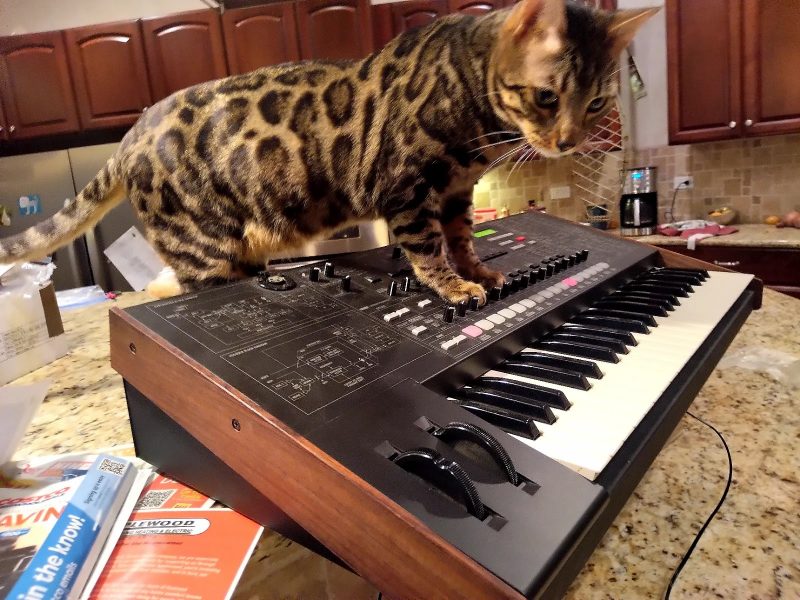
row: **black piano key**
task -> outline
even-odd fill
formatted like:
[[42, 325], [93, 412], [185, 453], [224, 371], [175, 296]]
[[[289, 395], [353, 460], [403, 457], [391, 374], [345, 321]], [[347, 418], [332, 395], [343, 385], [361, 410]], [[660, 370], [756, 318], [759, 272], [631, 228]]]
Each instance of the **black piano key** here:
[[637, 281], [652, 281], [664, 284], [679, 286], [684, 286], [684, 289], [688, 292], [692, 292], [695, 285], [699, 285], [703, 282], [698, 283], [696, 279], [688, 279], [678, 276], [673, 276], [649, 275], [646, 277], [638, 278]]
[[582, 373], [562, 368], [511, 359], [495, 367], [500, 371], [510, 373], [514, 373], [547, 382], [583, 390], [591, 389], [591, 385]]
[[465, 386], [452, 394], [453, 397], [463, 402], [478, 402], [497, 407], [516, 411], [525, 414], [542, 423], [551, 424], [557, 420], [552, 410], [547, 404], [525, 397], [482, 387]]
[[637, 292], [616, 292], [606, 299], [611, 300], [627, 302], [641, 302], [657, 306], [668, 312], [674, 311], [673, 305], [667, 300], [656, 299]]
[[664, 270], [659, 270], [655, 269], [647, 273], [647, 277], [651, 277], [667, 279], [673, 279], [694, 285], [701, 285], [705, 278], [699, 274], [675, 272]]
[[690, 293], [693, 292], [693, 288], [691, 284], [659, 277], [648, 277], [635, 280], [635, 283], [648, 284], [653, 284], [665, 287], [666, 288], [676, 288], [681, 290], [686, 293]]
[[665, 317], [669, 315], [664, 308], [656, 304], [643, 301], [623, 300], [619, 300], [611, 298], [607, 298], [597, 302], [592, 306], [631, 312], [635, 314], [642, 314]]
[[537, 385], [532, 383], [502, 378], [500, 377], [482, 376], [477, 379], [475, 383], [481, 387], [487, 388], [502, 392], [533, 399], [562, 410], [567, 410], [571, 405], [563, 391]]
[[580, 373], [588, 377], [599, 379], [603, 377], [603, 373], [599, 368], [596, 363], [575, 358], [554, 355], [532, 350], [523, 350], [509, 359], [519, 362], [529, 362], [548, 366], [552, 366]]
[[615, 297], [624, 295], [627, 296], [633, 296], [665, 302], [673, 307], [676, 306], [680, 306], [680, 303], [676, 296], [671, 294], [662, 294], [639, 290], [634, 290], [632, 291], [617, 291], [612, 294], [611, 297]]
[[703, 269], [683, 268], [671, 267], [657, 267], [655, 270], [667, 272], [696, 274], [695, 275], [702, 277], [705, 281], [709, 276], [708, 270]]
[[623, 289], [625, 291], [645, 291], [663, 294], [668, 294], [680, 297], [687, 297], [690, 295], [685, 291], [683, 289], [665, 284], [661, 284], [653, 282], [632, 282], [625, 285]]
[[621, 331], [635, 332], [649, 335], [650, 331], [646, 324], [638, 320], [612, 316], [611, 317], [594, 314], [580, 314], [572, 319], [571, 323], [611, 328]]
[[532, 347], [546, 350], [611, 363], [618, 363], [619, 359], [615, 352], [607, 348], [586, 343], [571, 342], [548, 339], [544, 339], [536, 342]]
[[593, 307], [586, 310], [581, 314], [586, 315], [592, 315], [612, 317], [616, 317], [639, 321], [645, 325], [656, 327], [658, 325], [654, 317], [650, 315], [614, 309], [607, 307]]
[[579, 324], [567, 323], [556, 330], [557, 332], [564, 331], [579, 333], [584, 333], [590, 335], [598, 335], [609, 338], [616, 339], [623, 342], [629, 346], [635, 346], [639, 344], [630, 331], [618, 330], [601, 326], [588, 326]]
[[538, 438], [541, 434], [537, 427], [534, 419], [528, 415], [512, 410], [495, 407], [484, 403], [470, 401], [468, 402], [457, 402], [462, 408], [509, 433], [513, 433], [534, 440]]
[[572, 342], [585, 343], [608, 348], [619, 354], [628, 354], [628, 349], [624, 342], [618, 340], [597, 335], [587, 334], [581, 334], [563, 331], [563, 332], [556, 331], [549, 335], [546, 339], [558, 340]]

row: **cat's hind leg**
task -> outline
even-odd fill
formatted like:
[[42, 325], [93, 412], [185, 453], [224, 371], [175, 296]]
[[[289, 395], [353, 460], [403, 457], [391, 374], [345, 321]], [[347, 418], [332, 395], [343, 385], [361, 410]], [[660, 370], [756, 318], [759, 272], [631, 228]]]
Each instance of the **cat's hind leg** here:
[[501, 272], [493, 270], [482, 263], [474, 248], [473, 240], [472, 201], [468, 196], [454, 196], [446, 199], [442, 205], [440, 220], [446, 240], [450, 258], [457, 272], [467, 279], [481, 284], [487, 289], [502, 285], [506, 279]]
[[481, 285], [464, 279], [455, 273], [448, 262], [444, 246], [444, 237], [437, 213], [423, 206], [415, 211], [404, 211], [389, 220], [389, 226], [412, 266], [419, 281], [431, 288], [448, 302], [455, 303], [468, 300], [473, 296], [477, 296], [482, 306], [486, 300], [486, 292]]

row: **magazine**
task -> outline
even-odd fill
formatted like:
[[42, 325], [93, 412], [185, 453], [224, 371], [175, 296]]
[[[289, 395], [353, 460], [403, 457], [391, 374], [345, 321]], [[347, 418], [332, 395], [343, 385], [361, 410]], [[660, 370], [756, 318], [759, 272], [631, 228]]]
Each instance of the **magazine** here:
[[116, 521], [126, 522], [149, 473], [141, 473], [128, 459], [103, 454], [99, 455], [76, 455], [5, 464], [0, 470], [0, 598], [35, 598], [40, 599], [76, 597], [82, 591], [106, 543], [113, 546], [116, 541], [111, 532]]
[[225, 600], [230, 598], [264, 527], [229, 509], [212, 509], [134, 510], [104, 570], [89, 596], [93, 600], [131, 600], [143, 598], [159, 599]]

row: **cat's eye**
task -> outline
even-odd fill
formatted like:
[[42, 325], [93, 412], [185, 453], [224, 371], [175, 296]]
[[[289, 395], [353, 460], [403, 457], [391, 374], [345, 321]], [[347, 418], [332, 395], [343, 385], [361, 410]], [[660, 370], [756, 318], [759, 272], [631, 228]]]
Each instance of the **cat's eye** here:
[[537, 105], [542, 108], [554, 108], [558, 103], [559, 98], [557, 94], [551, 90], [544, 88], [537, 88], [535, 91], [534, 98]]
[[589, 103], [588, 108], [588, 112], [598, 112], [604, 107], [606, 102], [606, 98], [602, 97], [596, 97]]

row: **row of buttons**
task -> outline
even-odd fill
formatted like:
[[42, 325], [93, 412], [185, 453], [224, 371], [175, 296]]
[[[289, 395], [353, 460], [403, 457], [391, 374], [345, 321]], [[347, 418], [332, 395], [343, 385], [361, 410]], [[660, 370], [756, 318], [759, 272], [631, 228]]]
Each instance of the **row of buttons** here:
[[567, 278], [525, 299], [521, 299], [516, 303], [487, 316], [471, 325], [464, 327], [461, 334], [441, 344], [442, 349], [446, 350], [462, 341], [462, 339], [454, 343], [450, 343], [459, 338], [463, 338], [464, 336], [477, 337], [512, 318], [533, 308], [540, 303], [563, 292], [609, 267], [608, 263], [602, 262]]
[[410, 312], [410, 308], [402, 308], [394, 312], [385, 314], [383, 317], [386, 322], [390, 322]]

